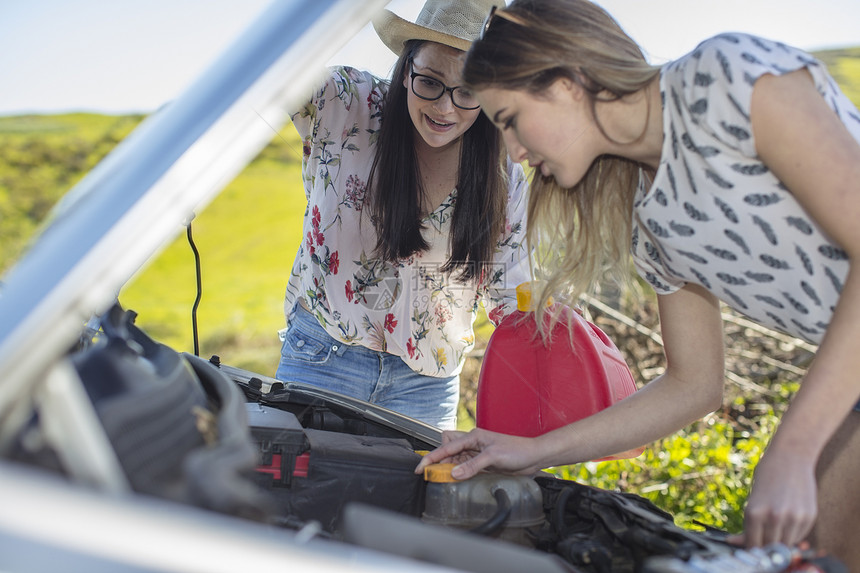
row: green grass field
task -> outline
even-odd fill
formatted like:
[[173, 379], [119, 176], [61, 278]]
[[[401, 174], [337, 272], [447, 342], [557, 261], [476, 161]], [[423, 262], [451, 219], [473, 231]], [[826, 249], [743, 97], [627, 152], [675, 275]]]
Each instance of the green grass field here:
[[[300, 156], [291, 161], [276, 161], [267, 155], [247, 167], [211, 204], [192, 221], [192, 235], [201, 257], [202, 297], [197, 313], [200, 355], [220, 354], [225, 362], [268, 375], [273, 375], [279, 355], [278, 329], [283, 328], [283, 296], [289, 272], [300, 241], [302, 220], [306, 204], [300, 173]], [[195, 265], [192, 251], [183, 228], [177, 230], [179, 236], [148, 266], [136, 275], [120, 294], [121, 305], [139, 312], [138, 324], [161, 341], [179, 350], [193, 351], [191, 312], [196, 295]], [[293, 127], [288, 125], [273, 145], [288, 154], [294, 149], [302, 149]]]

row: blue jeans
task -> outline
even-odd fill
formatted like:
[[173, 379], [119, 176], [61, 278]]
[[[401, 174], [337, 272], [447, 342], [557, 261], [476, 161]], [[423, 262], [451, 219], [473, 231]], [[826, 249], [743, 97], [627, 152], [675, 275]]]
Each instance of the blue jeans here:
[[456, 429], [456, 420], [459, 397], [459, 376], [440, 378], [416, 373], [398, 356], [385, 352], [375, 351], [359, 345], [347, 345], [331, 337], [321, 326], [311, 313], [298, 304], [291, 314], [282, 346], [281, 360], [275, 376], [278, 380], [302, 382], [364, 400], [403, 414], [441, 429]]

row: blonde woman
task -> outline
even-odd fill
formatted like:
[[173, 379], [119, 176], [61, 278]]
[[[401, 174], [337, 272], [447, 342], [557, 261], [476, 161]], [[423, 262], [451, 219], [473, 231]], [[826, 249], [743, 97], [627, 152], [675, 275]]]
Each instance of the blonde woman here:
[[593, 459], [646, 444], [671, 433], [721, 406], [724, 374], [720, 301], [768, 326], [820, 345], [814, 362], [758, 466], [746, 509], [742, 540], [751, 547], [776, 542], [794, 544], [806, 539], [842, 559], [852, 571], [860, 571], [860, 548], [856, 534], [860, 504], [860, 416], [855, 406], [860, 398], [860, 274], [852, 262], [860, 253], [860, 113], [839, 90], [822, 63], [796, 48], [744, 34], [724, 34], [705, 41], [690, 54], [660, 67], [648, 65], [640, 49], [605, 11], [586, 0], [515, 0], [507, 9], [495, 9], [468, 55], [463, 77], [501, 133], [511, 157], [536, 168], [529, 208], [530, 239], [550, 240], [558, 257], [544, 295], [566, 291], [574, 295], [610, 273], [623, 275], [632, 257], [639, 274], [656, 290], [667, 363], [665, 372], [631, 397], [594, 416], [531, 440], [477, 431], [464, 435], [445, 433], [444, 446], [428, 455], [419, 467], [442, 460], [462, 462], [453, 475], [465, 479], [483, 468], [526, 473], [545, 467]]

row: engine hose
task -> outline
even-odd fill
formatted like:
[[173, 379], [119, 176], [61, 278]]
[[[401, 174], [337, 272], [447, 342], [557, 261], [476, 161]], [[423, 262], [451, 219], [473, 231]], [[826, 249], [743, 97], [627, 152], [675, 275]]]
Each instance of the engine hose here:
[[510, 517], [512, 510], [510, 499], [505, 490], [501, 488], [497, 488], [492, 494], [496, 500], [498, 508], [495, 514], [485, 522], [471, 529], [471, 532], [483, 535], [493, 535], [503, 527]]
[[574, 493], [572, 488], [565, 488], [560, 491], [552, 511], [552, 517], [551, 521], [557, 533], [560, 537], [564, 537], [566, 529], [565, 518], [565, 512], [569, 498]]

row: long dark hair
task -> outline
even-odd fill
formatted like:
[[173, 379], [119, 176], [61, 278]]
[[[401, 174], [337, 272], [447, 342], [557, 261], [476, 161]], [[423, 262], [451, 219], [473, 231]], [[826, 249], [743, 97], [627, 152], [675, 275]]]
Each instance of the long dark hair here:
[[[389, 90], [383, 104], [383, 112], [374, 159], [369, 177], [368, 192], [371, 218], [377, 234], [376, 256], [387, 261], [405, 259], [430, 248], [422, 235], [421, 206], [424, 193], [414, 141], [414, 130], [407, 106], [407, 88], [404, 84], [409, 62], [419, 51], [425, 41], [413, 40], [407, 42], [397, 62]], [[457, 177], [457, 194], [450, 229], [449, 258], [442, 267], [443, 272], [457, 272], [461, 281], [479, 278], [492, 262], [498, 240], [504, 228], [507, 202], [506, 176], [502, 170], [503, 166], [500, 138], [495, 127], [482, 112], [475, 122], [463, 135]]]

